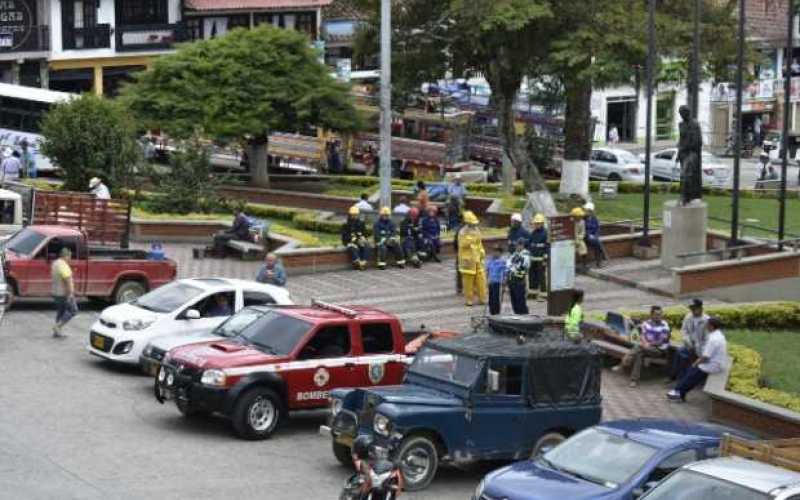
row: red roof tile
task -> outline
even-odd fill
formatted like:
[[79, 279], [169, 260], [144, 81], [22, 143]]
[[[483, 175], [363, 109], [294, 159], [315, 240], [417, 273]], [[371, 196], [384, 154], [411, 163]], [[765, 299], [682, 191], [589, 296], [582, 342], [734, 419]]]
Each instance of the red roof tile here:
[[243, 10], [277, 9], [298, 8], [315, 8], [328, 6], [333, 0], [187, 0], [187, 8], [197, 11]]

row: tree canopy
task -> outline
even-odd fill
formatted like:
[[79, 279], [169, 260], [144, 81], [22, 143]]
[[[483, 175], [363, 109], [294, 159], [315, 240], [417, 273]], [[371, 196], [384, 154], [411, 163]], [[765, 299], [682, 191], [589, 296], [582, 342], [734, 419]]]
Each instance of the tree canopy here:
[[298, 132], [314, 127], [343, 132], [354, 131], [358, 126], [358, 118], [347, 86], [337, 81], [331, 76], [304, 34], [291, 30], [262, 26], [252, 30], [236, 29], [219, 38], [181, 45], [175, 53], [158, 58], [150, 69], [139, 74], [134, 82], [123, 89], [122, 99], [148, 127], [159, 128], [176, 138], [187, 139], [197, 135], [222, 142], [244, 141], [252, 145], [251, 170], [257, 183], [266, 184], [266, 147], [269, 134], [275, 131]]

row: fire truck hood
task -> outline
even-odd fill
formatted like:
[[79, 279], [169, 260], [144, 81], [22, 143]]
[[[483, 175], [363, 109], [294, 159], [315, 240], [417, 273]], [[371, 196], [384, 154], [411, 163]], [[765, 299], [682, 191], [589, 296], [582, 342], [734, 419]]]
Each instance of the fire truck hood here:
[[168, 352], [173, 361], [206, 369], [213, 368], [224, 369], [255, 365], [276, 363], [287, 360], [289, 357], [269, 354], [253, 346], [240, 343], [234, 340], [214, 341], [201, 344], [196, 344], [178, 347]]

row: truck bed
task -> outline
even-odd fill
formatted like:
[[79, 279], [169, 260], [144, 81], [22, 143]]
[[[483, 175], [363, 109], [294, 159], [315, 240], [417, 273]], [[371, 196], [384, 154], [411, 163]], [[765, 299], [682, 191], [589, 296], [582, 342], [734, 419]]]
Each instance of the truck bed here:
[[128, 249], [124, 249], [105, 246], [91, 246], [89, 249], [90, 260], [147, 260], [147, 251], [143, 250]]

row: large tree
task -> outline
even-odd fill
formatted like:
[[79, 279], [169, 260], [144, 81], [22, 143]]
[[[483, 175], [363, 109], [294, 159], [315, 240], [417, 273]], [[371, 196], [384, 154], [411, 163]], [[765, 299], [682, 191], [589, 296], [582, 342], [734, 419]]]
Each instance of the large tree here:
[[299, 32], [265, 26], [250, 30], [234, 30], [222, 37], [183, 45], [174, 53], [157, 59], [152, 68], [139, 74], [135, 81], [123, 89], [122, 98], [147, 126], [160, 129], [181, 140], [199, 135], [220, 142], [244, 142], [248, 145], [252, 180], [255, 185], [266, 187], [270, 184], [267, 169], [267, 149], [269, 134], [275, 131], [300, 132], [314, 126], [340, 132], [354, 131], [358, 125], [357, 115], [347, 87], [330, 76], [330, 71], [319, 60], [307, 37]]
[[91, 94], [85, 94], [80, 97], [55, 106], [46, 116], [42, 125], [42, 152], [64, 170], [65, 190], [87, 191], [89, 179], [96, 176], [102, 178], [118, 193], [132, 184], [134, 169], [141, 159], [141, 150], [137, 142], [137, 131], [135, 123], [126, 110], [117, 103]]

